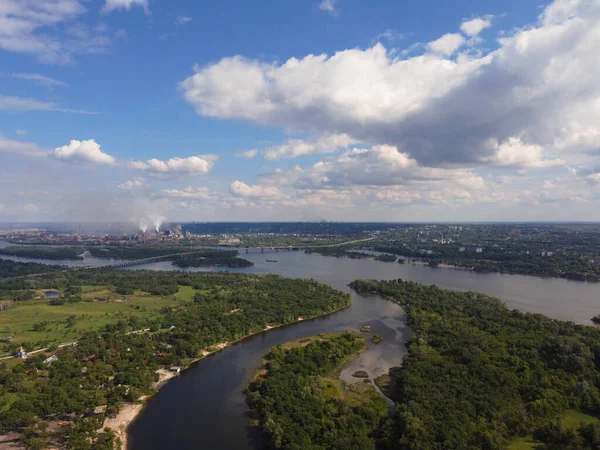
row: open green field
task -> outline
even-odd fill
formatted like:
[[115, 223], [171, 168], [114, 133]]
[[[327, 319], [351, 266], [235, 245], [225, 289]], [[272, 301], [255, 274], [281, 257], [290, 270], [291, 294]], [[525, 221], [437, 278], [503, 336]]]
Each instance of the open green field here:
[[[590, 423], [596, 423], [600, 422], [600, 419], [578, 411], [569, 410], [564, 412], [560, 417], [562, 424], [565, 428], [577, 428], [582, 422], [587, 424]], [[540, 450], [544, 448], [544, 445], [534, 440], [533, 436], [527, 436], [525, 437], [520, 437], [513, 440], [508, 446], [508, 450], [527, 450], [538, 449]]]
[[[47, 340], [53, 343], [63, 343], [76, 340], [83, 332], [97, 330], [107, 324], [127, 319], [130, 315], [141, 318], [148, 318], [157, 314], [163, 306], [175, 305], [182, 301], [189, 302], [193, 300], [195, 290], [188, 286], [182, 286], [176, 295], [163, 297], [151, 295], [137, 290], [133, 295], [124, 296], [116, 293], [112, 286], [82, 286], [82, 302], [53, 306], [48, 304], [48, 300], [44, 298], [29, 301], [15, 302], [15, 306], [11, 309], [0, 312], [0, 338], [9, 336], [13, 336], [13, 342], [36, 342]], [[43, 322], [49, 322], [41, 329], [34, 331], [35, 325]], [[69, 316], [75, 316], [72, 326], [67, 323]]]

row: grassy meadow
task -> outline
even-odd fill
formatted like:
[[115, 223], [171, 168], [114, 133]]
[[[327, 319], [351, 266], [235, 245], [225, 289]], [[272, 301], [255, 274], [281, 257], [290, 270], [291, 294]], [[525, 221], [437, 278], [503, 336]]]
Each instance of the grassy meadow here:
[[[11, 335], [14, 342], [37, 342], [45, 340], [59, 344], [76, 340], [83, 332], [97, 330], [107, 324], [126, 319], [131, 316], [146, 318], [156, 315], [164, 306], [175, 305], [182, 301], [189, 302], [193, 300], [195, 290], [188, 286], [181, 286], [178, 293], [172, 296], [154, 296], [142, 291], [137, 291], [132, 295], [123, 296], [115, 292], [113, 286], [82, 286], [83, 292], [81, 296], [84, 301], [77, 303], [68, 303], [56, 306], [50, 305], [41, 291], [39, 297], [34, 300], [15, 302], [14, 307], [5, 311], [0, 311], [0, 339]], [[44, 327], [39, 325], [44, 322], [48, 322]], [[75, 316], [70, 323], [68, 317]]]

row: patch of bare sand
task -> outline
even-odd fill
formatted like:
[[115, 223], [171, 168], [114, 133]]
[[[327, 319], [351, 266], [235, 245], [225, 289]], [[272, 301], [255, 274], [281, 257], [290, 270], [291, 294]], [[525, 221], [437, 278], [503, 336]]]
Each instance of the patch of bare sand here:
[[160, 385], [162, 385], [167, 381], [174, 377], [175, 377], [175, 373], [163, 368], [156, 371], [156, 372], [159, 376], [159, 380], [153, 384], [155, 385], [153, 386], [158, 387]]
[[104, 421], [103, 428], [111, 428], [115, 434], [121, 441], [121, 450], [127, 450], [127, 428], [133, 421], [142, 409], [144, 405], [142, 404], [124, 404], [116, 417], [112, 418], [108, 418]]
[[0, 450], [24, 450], [25, 448], [19, 443], [19, 439], [20, 435], [14, 432], [8, 432], [10, 433], [0, 435]]

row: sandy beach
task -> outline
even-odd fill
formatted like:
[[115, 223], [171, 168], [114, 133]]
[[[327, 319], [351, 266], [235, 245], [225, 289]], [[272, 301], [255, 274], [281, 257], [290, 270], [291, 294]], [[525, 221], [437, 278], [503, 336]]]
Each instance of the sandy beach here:
[[103, 428], [111, 428], [115, 434], [121, 441], [121, 450], [127, 450], [127, 428], [139, 413], [142, 409], [144, 405], [140, 403], [141, 404], [124, 404], [116, 417], [112, 418], [108, 418], [104, 421]]

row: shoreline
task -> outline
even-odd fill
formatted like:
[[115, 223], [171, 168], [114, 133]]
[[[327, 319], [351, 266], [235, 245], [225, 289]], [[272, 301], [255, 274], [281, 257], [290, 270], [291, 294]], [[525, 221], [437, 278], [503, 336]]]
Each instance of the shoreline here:
[[[106, 418], [103, 425], [102, 430], [107, 427], [111, 428], [115, 434], [121, 441], [121, 450], [128, 450], [128, 428], [138, 417], [145, 407], [148, 401], [158, 394], [167, 383], [178, 376], [173, 374], [172, 376], [159, 382], [160, 387], [153, 394], [140, 398], [140, 403], [127, 403], [123, 405], [122, 409], [115, 418]], [[352, 306], [352, 301], [349, 304], [332, 311], [309, 317], [300, 316], [295, 320], [277, 325], [269, 326], [262, 330], [245, 336], [237, 340], [226, 343], [218, 343], [211, 347], [212, 351], [203, 350], [203, 356], [195, 359], [186, 367], [181, 369], [181, 373], [190, 369], [204, 359], [246, 339], [274, 329], [326, 316], [343, 310]], [[113, 428], [107, 425], [107, 422], [113, 424], [118, 428]], [[158, 371], [166, 370], [163, 368]], [[126, 413], [122, 411], [126, 409]]]

